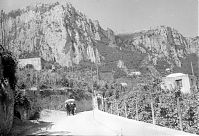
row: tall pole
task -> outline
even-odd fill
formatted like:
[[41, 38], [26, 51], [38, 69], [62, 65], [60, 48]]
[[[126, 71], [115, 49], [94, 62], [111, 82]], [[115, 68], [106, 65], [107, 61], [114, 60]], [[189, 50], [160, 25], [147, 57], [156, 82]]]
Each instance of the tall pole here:
[[[198, 60], [197, 64], [198, 68], [198, 74], [197, 77], [198, 75], [197, 80], [198, 78], [197, 84], [197, 88], [199, 88], [199, 48], [197, 48], [197, 52]], [[199, 39], [197, 44], [198, 46], [199, 44]], [[198, 11], [199, 13], [199, 9], [198, 7]], [[199, 1], [198, 4], [199, 6]], [[199, 23], [199, 22], [198, 21], [198, 23]], [[199, 27], [198, 28], [199, 30]]]
[[38, 80], [38, 74], [36, 70], [36, 88], [38, 88], [38, 83], [37, 78]]
[[[198, 72], [197, 77], [198, 75], [197, 80], [197, 87], [199, 90], [199, 69], [198, 67]], [[199, 48], [197, 48], [197, 53], [198, 59], [197, 66], [199, 66]], [[198, 28], [198, 37], [199, 35], [199, 26]], [[197, 45], [199, 45], [199, 39], [197, 42]], [[198, 19], [198, 27], [199, 25], [199, 17]], [[198, 8], [199, 6], [199, 0], [198, 1]], [[199, 7], [198, 9], [198, 15], [199, 13]], [[198, 107], [199, 109], [199, 106]]]
[[99, 68], [98, 64], [96, 64], [97, 72], [97, 79], [99, 82]]
[[179, 96], [177, 99], [177, 107], [179, 119], [180, 126], [180, 130], [183, 131], [182, 120], [182, 116], [181, 112], [180, 103]]
[[127, 108], [127, 103], [125, 101], [125, 116], [127, 119], [127, 111], [128, 113]]
[[136, 101], [135, 105], [136, 103], [135, 107], [136, 105], [136, 120], [139, 121], [138, 108], [138, 102], [137, 97], [135, 101]]
[[155, 118], [154, 111], [153, 102], [151, 100], [151, 105], [152, 115], [152, 119], [154, 126], [155, 124]]
[[136, 96], [135, 103], [135, 108], [136, 112], [135, 110], [136, 114], [136, 120], [139, 121], [139, 115], [138, 108], [138, 104], [139, 100], [138, 102], [139, 97], [137, 89], [135, 92], [136, 93], [135, 96]]
[[193, 67], [192, 62], [191, 60], [191, 65], [192, 75], [194, 75]]
[[101, 97], [102, 102], [102, 106], [101, 110], [104, 111], [104, 99], [105, 98]]
[[118, 103], [116, 99], [116, 106], [117, 114], [119, 117], [119, 112]]
[[152, 115], [152, 121], [154, 125], [156, 124], [155, 121], [155, 113], [154, 109], [153, 100], [152, 93], [150, 93], [150, 100], [151, 98], [150, 102]]
[[94, 115], [95, 103], [94, 93], [93, 84], [93, 72], [92, 63], [91, 65], [91, 84], [92, 94], [93, 108], [93, 117], [94, 119]]
[[112, 115], [112, 102], [110, 106], [111, 110], [110, 112]]

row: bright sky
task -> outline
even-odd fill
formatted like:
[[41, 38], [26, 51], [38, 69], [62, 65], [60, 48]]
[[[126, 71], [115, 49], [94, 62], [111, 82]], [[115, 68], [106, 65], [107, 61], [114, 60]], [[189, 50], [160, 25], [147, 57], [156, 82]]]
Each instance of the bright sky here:
[[[117, 33], [130, 33], [141, 30], [146, 29], [150, 29], [150, 27], [158, 26], [163, 25], [174, 27], [176, 29], [185, 36], [192, 37], [198, 35], [198, 12], [199, 12], [198, 8], [199, 4], [198, 5], [198, 0], [65, 0], [66, 1], [70, 1], [74, 7], [82, 12], [90, 18], [94, 20], [99, 20], [101, 26], [105, 29], [108, 27], [112, 29]], [[41, 2], [46, 0], [0, 0], [0, 9], [7, 11], [14, 9], [23, 7], [33, 2]], [[59, 0], [47, 0], [54, 2]]]

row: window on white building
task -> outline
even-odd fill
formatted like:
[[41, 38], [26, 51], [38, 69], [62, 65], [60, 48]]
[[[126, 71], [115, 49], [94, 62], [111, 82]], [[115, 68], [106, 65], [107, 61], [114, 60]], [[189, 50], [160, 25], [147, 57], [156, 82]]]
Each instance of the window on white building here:
[[182, 79], [178, 79], [180, 80], [176, 80], [176, 82], [177, 88], [181, 88], [182, 86]]
[[191, 84], [191, 88], [194, 84], [194, 82], [192, 78], [191, 78], [190, 82], [191, 80], [190, 86]]

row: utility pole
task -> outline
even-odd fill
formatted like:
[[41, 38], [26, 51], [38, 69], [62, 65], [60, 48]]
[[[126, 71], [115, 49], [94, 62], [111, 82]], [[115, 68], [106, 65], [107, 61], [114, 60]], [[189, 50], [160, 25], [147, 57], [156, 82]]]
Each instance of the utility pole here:
[[150, 102], [152, 115], [152, 119], [154, 126], [156, 124], [155, 121], [155, 113], [154, 109], [153, 100], [152, 93], [150, 93]]
[[151, 100], [151, 104], [152, 116], [153, 123], [155, 126], [155, 118], [154, 111], [153, 102]]
[[110, 107], [111, 109], [110, 113], [112, 114], [112, 102]]
[[192, 74], [194, 77], [193, 65], [192, 66], [192, 62], [191, 60], [191, 66]]
[[136, 120], [139, 121], [139, 117], [138, 106], [138, 101], [139, 103], [138, 99], [139, 97], [138, 93], [139, 93], [137, 89], [135, 92], [136, 93], [135, 96], [136, 96], [135, 103], [135, 108], [136, 116]]
[[137, 102], [135, 102], [136, 110], [136, 120], [139, 121], [138, 108], [138, 102], [137, 97], [135, 101]]
[[92, 63], [91, 66], [91, 84], [92, 94], [93, 108], [93, 117], [94, 119], [94, 115], [95, 105], [95, 98], [94, 94], [93, 81], [93, 72]]
[[93, 69], [91, 64], [91, 86], [92, 90], [93, 102], [93, 109], [94, 107], [94, 94], [93, 81]]
[[183, 131], [182, 121], [182, 117], [180, 105], [180, 99], [179, 101], [180, 98], [178, 96], [177, 101], [177, 107], [179, 119], [180, 126], [180, 130]]
[[125, 101], [125, 116], [127, 119], [127, 111], [128, 113], [127, 108], [127, 103]]
[[118, 103], [116, 99], [116, 106], [117, 114], [119, 117], [119, 112]]
[[97, 73], [97, 81], [99, 81], [99, 68], [98, 63], [96, 63]]
[[37, 82], [38, 78], [38, 73], [37, 72], [39, 71], [36, 71], [36, 87], [38, 90], [38, 80]]
[[[199, 48], [197, 48], [197, 55], [198, 59], [197, 66], [199, 66]], [[199, 67], [198, 69], [198, 74], [197, 81], [198, 79], [197, 84], [197, 88], [199, 88]], [[199, 46], [199, 39], [197, 43]], [[199, 7], [198, 10], [199, 12]], [[198, 1], [198, 3], [199, 3], [199, 2]], [[199, 30], [199, 27], [198, 28]]]

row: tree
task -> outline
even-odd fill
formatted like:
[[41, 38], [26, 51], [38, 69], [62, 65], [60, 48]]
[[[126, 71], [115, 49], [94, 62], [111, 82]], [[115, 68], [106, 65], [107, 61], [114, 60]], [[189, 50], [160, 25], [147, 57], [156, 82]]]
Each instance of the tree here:
[[14, 96], [16, 81], [15, 72], [16, 74], [16, 67], [17, 63], [15, 59], [11, 53], [7, 51], [2, 48], [1, 50], [0, 48], [0, 79], [1, 83], [0, 100], [0, 135], [7, 135], [9, 132], [12, 126], [14, 113]]

